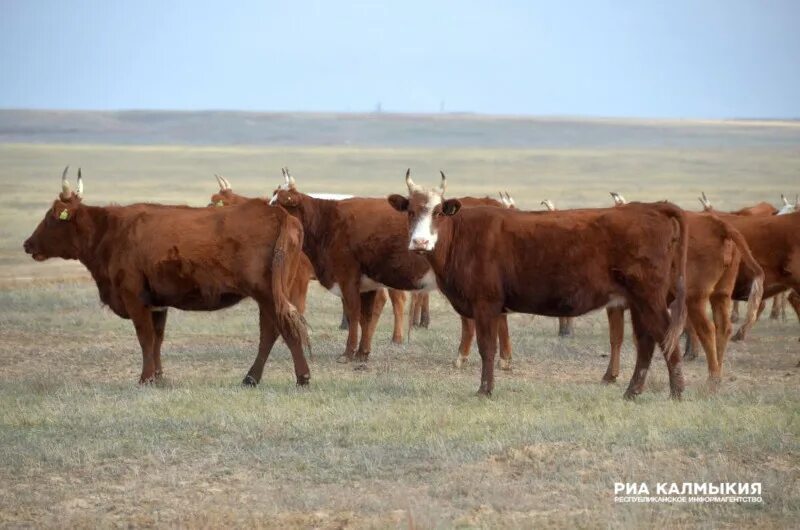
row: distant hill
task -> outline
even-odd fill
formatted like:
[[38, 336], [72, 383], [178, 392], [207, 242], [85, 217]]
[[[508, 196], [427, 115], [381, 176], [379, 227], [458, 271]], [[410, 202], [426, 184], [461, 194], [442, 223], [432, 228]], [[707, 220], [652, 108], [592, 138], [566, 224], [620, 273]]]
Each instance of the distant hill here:
[[376, 114], [271, 113], [224, 111], [66, 111], [0, 110], [0, 143], [53, 143], [82, 144], [268, 145], [277, 146], [315, 145], [326, 146], [356, 145], [362, 146], [540, 148], [644, 148], [797, 147], [800, 143], [800, 126], [797, 122], [741, 121], [622, 120], [606, 119], [507, 117], [464, 114]]

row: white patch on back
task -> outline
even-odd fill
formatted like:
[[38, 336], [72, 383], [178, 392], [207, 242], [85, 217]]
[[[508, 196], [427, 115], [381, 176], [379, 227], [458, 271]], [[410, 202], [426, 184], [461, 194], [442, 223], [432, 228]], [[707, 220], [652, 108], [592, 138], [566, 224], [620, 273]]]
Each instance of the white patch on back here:
[[[413, 232], [411, 233], [409, 245], [409, 250], [419, 250], [432, 251], [435, 247], [439, 235], [433, 231], [432, 223], [433, 219], [433, 209], [438, 205], [442, 203], [442, 196], [435, 192], [427, 192], [426, 206], [416, 221]], [[415, 240], [426, 241], [424, 245], [415, 244]]]
[[344, 194], [326, 193], [309, 193], [308, 196], [318, 199], [331, 200], [337, 201], [347, 199], [353, 198], [353, 195]]

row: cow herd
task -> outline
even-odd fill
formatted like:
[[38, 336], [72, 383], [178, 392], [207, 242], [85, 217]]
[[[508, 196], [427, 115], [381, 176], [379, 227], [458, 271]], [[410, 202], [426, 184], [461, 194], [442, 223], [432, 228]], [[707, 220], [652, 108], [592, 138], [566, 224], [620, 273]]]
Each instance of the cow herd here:
[[[560, 335], [571, 335], [573, 318], [604, 307], [608, 314], [611, 354], [604, 382], [617, 380], [626, 309], [631, 313], [637, 360], [625, 397], [630, 399], [641, 393], [656, 345], [666, 358], [671, 397], [680, 398], [684, 387], [682, 360], [704, 348], [711, 388], [719, 386], [725, 350], [732, 333], [731, 312], [734, 301], [745, 301], [748, 306], [734, 340], [744, 339], [763, 308], [764, 299], [788, 292], [788, 301], [800, 316], [800, 203], [784, 199], [780, 211], [765, 203], [731, 213], [717, 212], [703, 192], [701, 212], [688, 212], [668, 202], [630, 203], [614, 192], [614, 207], [558, 211], [550, 200], [542, 201], [548, 211], [521, 211], [508, 193], [495, 198], [445, 197], [447, 180], [443, 171], [437, 187], [420, 187], [406, 171], [407, 194], [370, 198], [302, 193], [285, 167], [281, 184], [268, 199], [238, 196], [224, 177], [217, 176], [219, 189], [205, 208], [151, 204], [100, 207], [83, 204], [83, 180], [79, 169], [75, 191], [63, 171], [61, 192], [23, 247], [37, 262], [54, 257], [79, 260], [87, 267], [98, 287], [100, 298], [114, 313], [133, 322], [142, 352], [141, 384], [162, 378], [161, 349], [169, 307], [206, 312], [229, 307], [250, 296], [258, 304], [260, 336], [257, 356], [242, 384], [258, 385], [274, 342], [281, 336], [291, 352], [298, 386], [309, 384], [310, 371], [304, 355], [310, 343], [305, 317], [307, 288], [311, 279], [342, 299], [347, 338], [338, 361], [364, 366], [370, 355], [374, 333], [387, 298], [394, 310], [393, 342], [402, 342], [406, 291], [412, 291], [408, 323], [428, 324], [427, 293], [438, 288], [461, 317], [462, 331], [456, 366], [464, 364], [475, 336], [482, 363], [479, 395], [492, 394], [496, 351], [501, 369], [510, 369], [512, 354], [506, 315], [514, 312], [559, 317]], [[679, 337], [687, 332], [686, 355], [680, 353]]]

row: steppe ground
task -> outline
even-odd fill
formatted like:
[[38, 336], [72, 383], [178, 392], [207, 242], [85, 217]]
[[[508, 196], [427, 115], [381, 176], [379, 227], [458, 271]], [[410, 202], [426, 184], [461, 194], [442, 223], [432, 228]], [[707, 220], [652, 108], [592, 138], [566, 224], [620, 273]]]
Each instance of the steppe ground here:
[[[141, 356], [132, 326], [100, 306], [95, 288], [81, 265], [57, 260], [34, 264], [20, 248], [56, 195], [63, 165], [83, 166], [88, 204], [147, 201], [204, 205], [216, 187], [213, 172], [224, 173], [240, 193], [265, 196], [280, 183], [280, 167], [289, 164], [301, 190], [380, 195], [404, 191], [402, 176], [409, 165], [420, 183], [435, 183], [439, 167], [448, 171], [450, 195], [484, 195], [507, 189], [522, 207], [534, 209], [547, 197], [563, 208], [609, 205], [608, 191], [619, 191], [632, 200], [670, 199], [687, 208], [697, 209], [696, 195], [704, 189], [722, 210], [799, 191], [800, 145], [762, 141], [765, 136], [797, 135], [796, 125], [750, 124], [737, 130], [736, 147], [578, 147], [574, 148], [368, 147], [247, 147], [0, 144], [0, 523], [4, 526], [178, 526], [218, 528], [227, 526], [348, 528], [355, 527], [789, 527], [800, 521], [800, 390], [800, 329], [794, 315], [784, 322], [761, 319], [748, 342], [732, 344], [726, 358], [724, 384], [716, 395], [706, 392], [704, 360], [686, 364], [688, 390], [682, 403], [669, 401], [664, 361], [655, 360], [645, 393], [633, 404], [621, 399], [633, 361], [633, 346], [626, 340], [620, 384], [602, 386], [608, 340], [604, 312], [578, 319], [575, 339], [557, 339], [555, 320], [518, 314], [510, 317], [514, 354], [514, 372], [499, 372], [493, 399], [475, 398], [479, 377], [478, 355], [462, 370], [453, 369], [459, 322], [443, 297], [434, 296], [430, 330], [414, 330], [409, 345], [390, 345], [390, 312], [384, 311], [368, 372], [333, 362], [343, 347], [339, 301], [314, 284], [306, 313], [313, 330], [312, 385], [298, 391], [286, 347], [277, 344], [258, 389], [243, 389], [238, 384], [252, 361], [257, 343], [256, 311], [250, 301], [217, 313], [195, 314], [170, 311], [164, 355], [166, 382], [147, 388], [136, 386]], [[763, 482], [763, 504], [614, 504], [614, 482], [706, 482]], [[691, 143], [693, 123], [673, 125]], [[731, 125], [716, 124], [723, 136]]]

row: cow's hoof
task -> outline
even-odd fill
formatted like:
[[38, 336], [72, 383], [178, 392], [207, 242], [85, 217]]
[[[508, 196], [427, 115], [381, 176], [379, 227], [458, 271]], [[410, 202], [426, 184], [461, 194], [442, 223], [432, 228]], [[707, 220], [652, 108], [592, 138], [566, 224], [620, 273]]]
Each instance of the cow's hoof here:
[[356, 364], [353, 368], [354, 371], [367, 371], [369, 370], [369, 366], [367, 362], [365, 361], [361, 361]]
[[602, 376], [601, 382], [605, 384], [611, 384], [616, 383], [617, 379], [617, 376], [606, 373], [603, 377]]
[[639, 393], [640, 392], [635, 392], [634, 390], [628, 389], [623, 395], [623, 399], [627, 401], [634, 401]]
[[159, 381], [163, 379], [164, 378], [164, 374], [163, 370], [159, 370], [155, 372], [155, 379]]
[[716, 393], [720, 388], [722, 381], [721, 376], [717, 375], [710, 375], [707, 380], [707, 386], [708, 390], [712, 393]]
[[258, 381], [251, 375], [247, 374], [243, 380], [242, 382], [242, 386], [250, 387], [254, 387], [258, 385]]
[[670, 396], [671, 399], [675, 401], [682, 401], [682, 392], [680, 391], [671, 391]]
[[299, 387], [305, 387], [309, 385], [310, 381], [310, 374], [302, 374], [304, 375], [297, 376], [297, 380], [296, 385]]
[[685, 353], [683, 357], [681, 358], [685, 361], [692, 361], [696, 360], [698, 356], [696, 352], [692, 351]]
[[735, 333], [731, 338], [731, 341], [736, 342], [738, 342], [743, 341], [746, 337], [742, 331], [741, 329]]
[[391, 342], [394, 344], [398, 345], [402, 345], [403, 343], [403, 337], [401, 336], [393, 336]]
[[491, 398], [491, 391], [488, 391], [484, 389], [480, 389], [474, 394], [478, 397], [485, 398]]
[[140, 386], [151, 385], [155, 383], [156, 379], [155, 375], [146, 376], [142, 375], [143, 376], [140, 376], [139, 384]]
[[454, 361], [454, 367], [459, 368], [460, 368], [466, 364], [467, 364], [468, 360], [468, 356], [463, 356], [459, 355]]
[[500, 358], [498, 361], [498, 366], [500, 370], [507, 371], [511, 371], [512, 369], [511, 359], [506, 359]]

